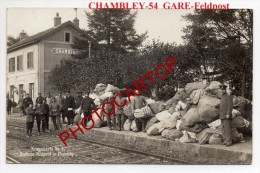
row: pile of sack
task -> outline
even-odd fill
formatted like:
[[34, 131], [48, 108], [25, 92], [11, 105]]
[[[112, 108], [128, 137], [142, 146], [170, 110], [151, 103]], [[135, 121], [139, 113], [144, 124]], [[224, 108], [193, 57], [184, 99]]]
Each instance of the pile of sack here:
[[[101, 84], [97, 84], [94, 90], [95, 91], [88, 96], [93, 99], [96, 106], [97, 107], [101, 106], [103, 102], [105, 102], [109, 97], [113, 97], [113, 92], [115, 92], [119, 91], [119, 88], [109, 84], [107, 85], [100, 83]], [[103, 121], [100, 120], [96, 114], [92, 114], [92, 118], [94, 121], [94, 127], [97, 128], [101, 127], [105, 125], [106, 125], [106, 116], [103, 116]], [[79, 123], [80, 121], [84, 116], [82, 112], [79, 107], [79, 109], [75, 110], [75, 114], [74, 123]], [[90, 121], [87, 125], [88, 127], [92, 126], [92, 122]], [[101, 109], [98, 110], [99, 115], [105, 115], [101, 113]]]
[[94, 99], [94, 102], [96, 106], [98, 106], [102, 105], [102, 103], [110, 97], [113, 97], [113, 92], [116, 92], [120, 90], [120, 89], [110, 84], [107, 85], [100, 83], [98, 84], [97, 84], [94, 90], [94, 93], [90, 94], [90, 98]]
[[[150, 98], [146, 98], [147, 105], [140, 109], [133, 111], [131, 107], [131, 102], [124, 106], [124, 113], [127, 118], [124, 124], [124, 130], [137, 132], [138, 130], [135, 119], [143, 120], [146, 121], [145, 132], [146, 130], [147, 135], [160, 135], [165, 138], [171, 140], [177, 140], [181, 142], [197, 142], [201, 144], [220, 144], [223, 140], [223, 135], [221, 123], [219, 116], [219, 111], [221, 94], [220, 83], [216, 81], [214, 81], [207, 85], [201, 82], [195, 82], [189, 83], [183, 88], [178, 90], [174, 96], [166, 102], [160, 101], [156, 101]], [[233, 96], [232, 127], [232, 134], [233, 142], [240, 142], [244, 140], [243, 133], [252, 132], [252, 106], [250, 101], [240, 96]], [[113, 96], [113, 92], [121, 90], [111, 84], [105, 85], [101, 83], [96, 85], [94, 92], [90, 96], [98, 107], [107, 99]], [[95, 127], [100, 127], [103, 125], [97, 117], [93, 117], [95, 123]], [[131, 96], [130, 100], [133, 100], [133, 96]]]
[[[135, 111], [133, 116], [131, 113], [130, 106], [125, 108], [125, 113], [128, 117], [128, 119], [125, 123], [126, 130], [130, 130], [134, 131], [136, 130], [134, 118], [147, 118], [146, 131], [147, 135], [160, 135], [165, 138], [171, 140], [177, 140], [181, 142], [198, 142], [202, 144], [208, 143], [213, 144], [219, 144], [223, 142], [223, 134], [221, 124], [219, 117], [219, 111], [221, 94], [220, 83], [215, 80], [208, 85], [198, 82], [188, 83], [184, 89], [179, 89], [174, 97], [165, 102], [159, 101], [149, 101], [149, 104], [145, 107]], [[232, 112], [232, 132], [233, 142], [238, 142], [243, 141], [243, 132], [247, 131], [252, 131], [252, 122], [247, 119], [245, 107], [250, 107], [251, 103], [250, 101], [240, 96], [238, 97], [234, 96], [233, 99], [234, 108]]]

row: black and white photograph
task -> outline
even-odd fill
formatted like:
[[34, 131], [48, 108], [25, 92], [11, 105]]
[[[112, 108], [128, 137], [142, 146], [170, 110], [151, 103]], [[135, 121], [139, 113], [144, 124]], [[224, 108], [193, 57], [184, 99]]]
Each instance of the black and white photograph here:
[[147, 9], [140, 10], [69, 8], [9, 7], [6, 11], [6, 57], [1, 57], [6, 59], [6, 81], [5, 85], [6, 109], [5, 115], [6, 119], [6, 164], [111, 164], [132, 165], [251, 165], [253, 153], [253, 129], [254, 123], [253, 105], [253, 67], [254, 9], [247, 8], [207, 10], [183, 10]]

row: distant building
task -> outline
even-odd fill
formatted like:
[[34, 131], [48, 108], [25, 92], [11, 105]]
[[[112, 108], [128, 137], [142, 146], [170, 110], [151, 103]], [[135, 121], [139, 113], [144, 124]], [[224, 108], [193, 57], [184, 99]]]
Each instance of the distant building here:
[[83, 32], [79, 27], [79, 21], [76, 17], [73, 22], [69, 21], [61, 24], [61, 17], [59, 17], [59, 12], [54, 19], [54, 27], [51, 28], [26, 38], [23, 38], [24, 30], [21, 34], [21, 40], [17, 43], [11, 46], [7, 50], [7, 91], [12, 99], [16, 102], [18, 101], [21, 94], [25, 92], [30, 94], [34, 101], [35, 100], [39, 91], [44, 95], [49, 91], [53, 94], [55, 94], [59, 91], [53, 91], [48, 83], [48, 75], [52, 68], [59, 64], [62, 59], [71, 58], [71, 55], [79, 53], [79, 51], [71, 47], [72, 44], [75, 37], [81, 37], [83, 33], [85, 38], [91, 43], [96, 41], [90, 37]]

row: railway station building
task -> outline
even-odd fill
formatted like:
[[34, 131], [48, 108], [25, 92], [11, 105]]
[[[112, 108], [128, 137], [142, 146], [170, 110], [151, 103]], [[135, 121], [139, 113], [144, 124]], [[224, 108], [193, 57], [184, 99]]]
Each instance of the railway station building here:
[[61, 18], [58, 12], [54, 20], [54, 25], [53, 27], [26, 38], [25, 38], [25, 32], [23, 31], [20, 35], [21, 38], [20, 41], [11, 46], [7, 50], [7, 67], [6, 65], [7, 75], [6, 90], [10, 98], [17, 103], [21, 94], [25, 93], [29, 93], [31, 98], [35, 101], [38, 93], [40, 92], [45, 96], [47, 92], [51, 92], [52, 95], [56, 95], [58, 91], [54, 91], [48, 83], [48, 76], [52, 68], [53, 68], [60, 63], [62, 59], [72, 58], [72, 55], [80, 52], [77, 50], [72, 48], [73, 40], [77, 37], [83, 37], [88, 40], [90, 44], [95, 40], [85, 34], [85, 32], [79, 28], [79, 21], [76, 17], [73, 22], [69, 21], [61, 23]]

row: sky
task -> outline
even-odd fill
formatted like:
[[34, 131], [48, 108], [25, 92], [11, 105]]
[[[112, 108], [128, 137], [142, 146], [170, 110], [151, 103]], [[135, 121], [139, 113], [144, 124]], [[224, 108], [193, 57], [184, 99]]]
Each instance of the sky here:
[[[181, 16], [192, 12], [192, 10], [166, 10], [162, 9], [154, 10], [138, 10], [135, 23], [135, 28], [138, 34], [148, 31], [148, 37], [146, 43], [154, 39], [158, 39], [164, 42], [174, 42], [178, 44], [182, 44], [183, 42], [182, 38], [183, 34], [182, 30], [187, 24], [187, 22], [183, 20]], [[9, 8], [7, 11], [7, 35], [18, 36], [21, 31], [23, 30], [30, 36], [50, 28], [53, 27], [54, 23], [53, 19], [58, 11], [60, 18], [61, 16], [62, 23], [75, 18], [76, 14], [74, 8]], [[80, 22], [80, 28], [88, 29], [87, 23], [87, 19], [85, 13], [86, 10], [89, 11], [89, 9], [77, 9], [77, 17]]]

